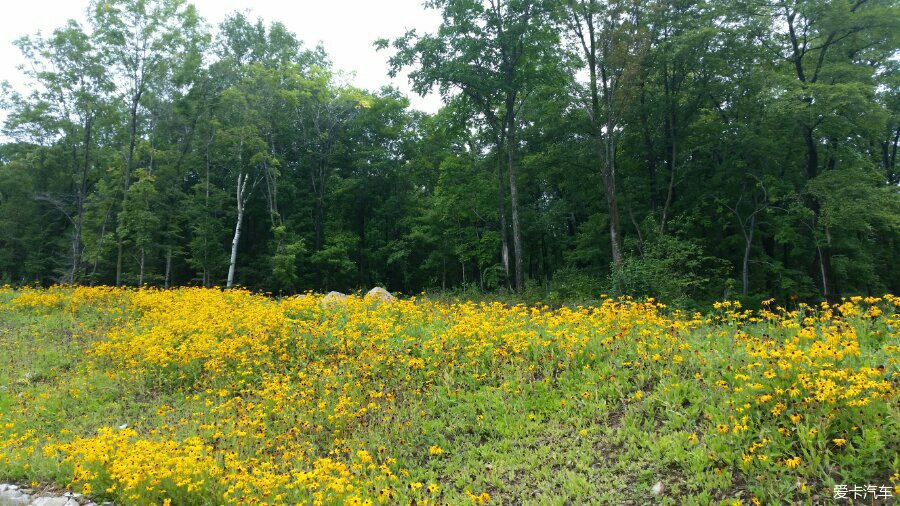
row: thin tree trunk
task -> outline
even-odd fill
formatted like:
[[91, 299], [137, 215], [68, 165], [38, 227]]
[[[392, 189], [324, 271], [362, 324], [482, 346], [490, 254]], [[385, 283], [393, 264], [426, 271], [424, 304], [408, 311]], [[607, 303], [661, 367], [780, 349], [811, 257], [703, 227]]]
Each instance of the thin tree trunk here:
[[234, 283], [234, 277], [237, 258], [238, 247], [241, 231], [242, 223], [244, 215], [244, 196], [248, 175], [243, 174], [239, 174], [237, 181], [237, 188], [236, 192], [237, 202], [237, 216], [231, 251], [226, 287], [231, 288]]
[[[611, 247], [613, 264], [617, 267], [622, 264], [622, 257], [620, 227], [620, 216], [616, 194], [615, 185], [615, 177], [612, 168], [604, 168], [603, 173], [604, 189], [606, 194], [608, 207], [609, 219], [609, 228], [611, 239]], [[607, 167], [615, 162], [609, 159], [606, 163]]]
[[817, 245], [816, 247], [820, 268], [821, 279], [823, 288], [823, 298], [828, 301], [829, 293], [828, 288], [827, 274], [824, 257], [823, 251], [821, 247]]
[[674, 189], [676, 178], [676, 157], [677, 153], [676, 148], [675, 128], [674, 123], [675, 120], [673, 111], [670, 121], [667, 121], [669, 127], [670, 145], [671, 150], [670, 157], [670, 174], [666, 198], [662, 213], [660, 228], [660, 233], [665, 234], [666, 230], [668, 215], [672, 202], [674, 193]]
[[749, 293], [749, 262], [755, 229], [756, 219], [756, 213], [755, 210], [750, 219], [749, 230], [745, 236], [745, 246], [742, 264], [742, 295], [746, 297]]
[[91, 138], [92, 122], [92, 115], [89, 115], [86, 122], [85, 129], [84, 154], [81, 174], [76, 201], [76, 207], [75, 228], [73, 240], [73, 262], [70, 280], [73, 284], [81, 267], [81, 257], [84, 204], [87, 196], [87, 179], [89, 168], [89, 154]]
[[283, 220], [278, 210], [277, 194], [278, 190], [278, 179], [276, 169], [269, 166], [268, 162], [264, 158], [262, 165], [266, 181], [266, 196], [267, 204], [271, 225], [273, 229], [279, 226], [283, 225]]
[[140, 268], [139, 281], [138, 286], [141, 287], [144, 285], [145, 265], [145, 249], [142, 245], [140, 252]]
[[603, 144], [605, 151], [605, 158], [602, 172], [604, 187], [608, 205], [610, 237], [613, 263], [616, 268], [622, 265], [622, 246], [620, 230], [620, 217], [616, 193], [615, 170], [616, 166], [615, 125], [612, 95], [612, 91], [608, 83], [605, 65], [600, 67], [606, 107], [606, 120], [605, 124], [606, 130], [605, 135], [598, 131], [603, 137]]
[[642, 231], [635, 217], [630, 205], [627, 207], [630, 219], [635, 229], [636, 234], [638, 237], [638, 244], [639, 252], [643, 258], [643, 251], [644, 241]]
[[896, 159], [898, 148], [898, 144], [900, 144], [900, 126], [895, 131], [892, 139], [882, 142], [883, 162], [889, 181], [895, 184], [896, 176], [894, 170], [896, 163]]
[[[810, 181], [818, 175], [818, 146], [815, 138], [813, 134], [813, 129], [803, 126], [804, 140], [807, 150], [806, 165], [807, 177]], [[832, 289], [829, 279], [831, 279], [830, 258], [829, 247], [823, 248], [817, 244], [816, 247], [816, 252], [818, 256], [823, 293], [823, 298], [827, 301], [831, 295]], [[821, 206], [816, 197], [811, 196], [809, 204], [813, 212], [813, 224], [818, 223], [821, 213]], [[813, 236], [812, 239], [817, 242], [815, 235], [815, 226], [813, 226], [811, 232]], [[830, 246], [830, 235], [826, 229], [829, 240], [828, 246]]]
[[[123, 205], [127, 196], [127, 192], [129, 188], [133, 159], [136, 143], [137, 119], [137, 109], [143, 90], [139, 90], [133, 98], [130, 111], [130, 125], [129, 146], [124, 169], [123, 182]], [[123, 238], [119, 236], [117, 240], [116, 284], [117, 287], [121, 286], [121, 279], [123, 255]]]
[[524, 286], [523, 259], [524, 254], [523, 251], [519, 213], [518, 190], [518, 180], [517, 167], [515, 161], [515, 118], [511, 115], [511, 108], [508, 117], [507, 151], [508, 155], [511, 210], [513, 239], [513, 243], [515, 259], [515, 288], [517, 292], [522, 293]]
[[81, 268], [81, 237], [84, 226], [84, 202], [87, 198], [87, 177], [90, 164], [91, 136], [91, 127], [93, 123], [93, 116], [88, 114], [88, 118], [84, 128], [84, 160], [81, 166], [81, 176], [78, 186], [78, 193], [75, 198], [75, 232], [72, 238], [72, 273], [69, 280], [71, 283], [75, 283], [75, 279], [78, 275], [78, 272]]
[[[113, 207], [111, 203], [107, 210], [102, 223], [100, 232], [98, 248], [97, 247], [98, 252], [102, 250], [103, 243], [105, 239], [105, 232]], [[91, 278], [91, 286], [94, 286], [96, 278], [96, 274], [100, 258], [100, 254], [96, 254], [94, 260], [90, 276]]]
[[[671, 166], [671, 169], [666, 198], [662, 213], [660, 229], [661, 233], [665, 234], [668, 217], [668, 213], [673, 199], [676, 173], [676, 167], [673, 159]], [[673, 141], [673, 158], [674, 156], [674, 143]]]
[[[590, 100], [586, 107], [591, 126], [592, 134], [595, 140], [604, 192], [606, 198], [609, 218], [610, 246], [614, 266], [619, 267], [622, 262], [622, 248], [620, 218], [616, 193], [615, 170], [615, 129], [616, 123], [613, 99], [613, 94], [615, 86], [614, 77], [608, 74], [608, 59], [609, 47], [608, 32], [604, 32], [603, 42], [598, 48], [598, 35], [593, 11], [583, 12], [583, 22], [577, 13], [573, 14], [572, 25], [581, 43], [588, 64]], [[601, 106], [601, 88], [605, 110]]]
[[505, 206], [505, 202], [506, 198], [503, 181], [503, 142], [501, 138], [497, 144], [498, 168], [497, 166], [498, 182], [498, 198], [500, 222], [501, 246], [501, 258], [506, 278], [507, 287], [509, 287], [510, 275], [510, 267], [508, 233]]
[[170, 288], [171, 282], [172, 253], [172, 248], [171, 244], [168, 248], [167, 253], [165, 273], [164, 287], [167, 289]]
[[622, 237], [620, 231], [619, 204], [616, 198], [616, 150], [615, 131], [616, 127], [615, 114], [613, 107], [613, 89], [614, 83], [610, 82], [611, 77], [607, 74], [606, 59], [608, 55], [607, 48], [604, 44], [602, 53], [603, 57], [603, 63], [597, 62], [596, 51], [592, 46], [591, 56], [595, 66], [599, 63], [600, 77], [600, 83], [603, 89], [603, 98], [606, 103], [606, 114], [604, 124], [607, 133], [600, 132], [600, 103], [597, 94], [597, 75], [595, 70], [591, 75], [591, 100], [594, 110], [593, 119], [595, 135], [602, 137], [603, 142], [604, 156], [602, 172], [603, 178], [603, 190], [606, 195], [606, 203], [609, 214], [609, 237], [610, 247], [612, 251], [613, 263], [616, 267], [622, 265]]

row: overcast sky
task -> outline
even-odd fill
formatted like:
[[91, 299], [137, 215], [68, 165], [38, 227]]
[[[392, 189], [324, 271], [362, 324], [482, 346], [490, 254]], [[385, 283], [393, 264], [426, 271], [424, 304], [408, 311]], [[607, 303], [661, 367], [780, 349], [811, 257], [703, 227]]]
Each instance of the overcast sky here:
[[[229, 13], [236, 10], [249, 11], [252, 18], [262, 17], [265, 21], [281, 21], [310, 48], [321, 42], [324, 46], [336, 69], [356, 73], [351, 82], [360, 87], [375, 90], [386, 84], [393, 84], [409, 96], [413, 107], [430, 112], [436, 111], [440, 105], [439, 97], [433, 94], [423, 98], [411, 92], [405, 76], [399, 76], [392, 80], [387, 76], [387, 53], [374, 50], [372, 43], [380, 37], [393, 38], [414, 27], [421, 32], [434, 32], [441, 21], [438, 11], [424, 9], [421, 0], [190, 0], [210, 25], [215, 26]], [[87, 0], [0, 0], [0, 81], [8, 80], [20, 91], [25, 83], [16, 68], [23, 61], [18, 50], [12, 44], [18, 37], [39, 31], [48, 34], [71, 18], [84, 24]]]

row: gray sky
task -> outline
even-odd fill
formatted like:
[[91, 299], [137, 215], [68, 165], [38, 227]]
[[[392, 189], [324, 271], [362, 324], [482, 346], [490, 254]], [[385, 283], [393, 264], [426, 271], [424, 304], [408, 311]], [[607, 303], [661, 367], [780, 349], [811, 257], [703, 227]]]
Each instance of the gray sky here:
[[[430, 112], [436, 111], [440, 105], [440, 98], [434, 94], [423, 98], [411, 92], [405, 76], [399, 76], [392, 80], [387, 76], [387, 53], [375, 51], [372, 44], [378, 37], [394, 38], [412, 27], [421, 32], [434, 32], [441, 21], [438, 11], [424, 9], [421, 0], [190, 0], [211, 26], [217, 25], [227, 14], [236, 10], [247, 10], [252, 18], [261, 17], [267, 21], [280, 21], [310, 48], [322, 42], [336, 69], [356, 74], [349, 81], [359, 87], [374, 90], [385, 84], [393, 84], [410, 97], [413, 107]], [[15, 68], [24, 61], [12, 43], [18, 37], [40, 31], [48, 34], [71, 18], [83, 23], [88, 0], [0, 0], [0, 77], [0, 81], [8, 80], [20, 91], [26, 84]]]

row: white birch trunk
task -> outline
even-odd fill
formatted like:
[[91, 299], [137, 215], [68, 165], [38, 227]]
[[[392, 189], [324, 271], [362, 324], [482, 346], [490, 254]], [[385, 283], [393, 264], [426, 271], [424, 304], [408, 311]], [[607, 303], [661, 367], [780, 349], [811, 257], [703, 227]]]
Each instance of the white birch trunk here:
[[240, 237], [244, 211], [244, 196], [248, 175], [239, 174], [237, 181], [237, 188], [236, 192], [237, 202], [237, 211], [238, 211], [235, 229], [233, 239], [226, 287], [229, 288], [233, 287], [238, 247]]

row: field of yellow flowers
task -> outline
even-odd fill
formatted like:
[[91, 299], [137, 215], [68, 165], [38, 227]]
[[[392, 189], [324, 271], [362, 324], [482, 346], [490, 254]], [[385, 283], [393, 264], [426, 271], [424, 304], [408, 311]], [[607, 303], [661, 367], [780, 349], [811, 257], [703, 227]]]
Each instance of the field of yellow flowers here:
[[706, 313], [685, 314], [655, 302], [605, 299], [598, 307], [533, 307], [409, 298], [390, 304], [353, 297], [328, 303], [315, 294], [278, 300], [244, 291], [188, 288], [171, 290], [57, 287], [48, 289], [0, 289], [0, 481], [52, 484], [117, 504], [743, 504], [831, 502], [835, 485], [875, 485], [900, 495], [898, 417], [899, 297], [853, 298], [840, 304], [745, 311], [735, 302], [718, 303]]

